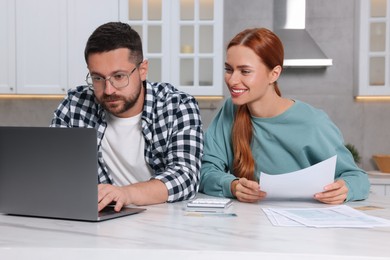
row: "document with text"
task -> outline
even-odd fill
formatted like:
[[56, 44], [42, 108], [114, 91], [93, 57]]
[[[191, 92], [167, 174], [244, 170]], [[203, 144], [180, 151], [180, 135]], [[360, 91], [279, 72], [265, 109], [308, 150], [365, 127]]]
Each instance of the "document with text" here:
[[319, 227], [350, 227], [361, 228], [384, 227], [390, 227], [390, 220], [385, 219], [368, 215], [361, 212], [346, 205], [340, 205], [338, 206], [334, 206], [319, 208], [261, 208], [266, 214], [271, 223], [276, 226], [304, 226], [321, 228]]

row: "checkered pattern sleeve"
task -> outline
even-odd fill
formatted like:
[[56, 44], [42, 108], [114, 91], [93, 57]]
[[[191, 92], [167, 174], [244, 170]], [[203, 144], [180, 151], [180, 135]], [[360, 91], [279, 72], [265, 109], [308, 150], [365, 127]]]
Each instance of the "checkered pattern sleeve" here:
[[58, 107], [54, 113], [50, 127], [68, 127], [70, 122], [69, 109], [69, 103], [70, 103], [68, 99], [64, 99], [59, 105]]
[[196, 195], [199, 186], [200, 176], [201, 159], [203, 154], [203, 133], [198, 104], [194, 98], [181, 92], [176, 92], [175, 94], [166, 96], [153, 103], [154, 109], [154, 126], [149, 128], [150, 132], [146, 135], [146, 139], [153, 138], [154, 149], [145, 156], [154, 162], [149, 165], [154, 165], [154, 179], [159, 179], [165, 184], [168, 190], [168, 202], [172, 202], [184, 200], [192, 198]]
[[97, 125], [98, 117], [98, 109], [96, 104], [94, 100], [93, 92], [86, 86], [80, 86], [75, 89], [68, 90], [68, 94], [59, 105], [55, 111], [50, 127], [94, 127]]

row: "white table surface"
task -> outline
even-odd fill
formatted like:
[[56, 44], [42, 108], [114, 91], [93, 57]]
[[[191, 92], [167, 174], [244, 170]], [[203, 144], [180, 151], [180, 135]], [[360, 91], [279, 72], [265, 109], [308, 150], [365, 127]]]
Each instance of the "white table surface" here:
[[[196, 216], [188, 216], [183, 209], [185, 202], [148, 206], [146, 211], [139, 214], [97, 223], [0, 215], [0, 259], [95, 259], [159, 259], [225, 259], [243, 260], [250, 259], [357, 259], [390, 259], [390, 227], [372, 228], [320, 228], [298, 227], [276, 227], [271, 224], [261, 209], [261, 206], [268, 207], [324, 207], [324, 204], [303, 202], [262, 202], [258, 204], [250, 204], [234, 201], [231, 211], [236, 213], [238, 217]], [[390, 197], [377, 197], [371, 196], [367, 201], [348, 203], [351, 207], [362, 206], [378, 206], [382, 209], [369, 210], [364, 213], [390, 219]]]

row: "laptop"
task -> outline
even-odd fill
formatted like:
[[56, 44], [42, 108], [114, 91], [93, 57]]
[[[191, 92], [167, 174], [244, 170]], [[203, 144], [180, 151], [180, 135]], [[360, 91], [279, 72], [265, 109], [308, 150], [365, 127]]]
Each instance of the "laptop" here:
[[97, 200], [98, 194], [97, 186], [98, 182], [97, 169], [97, 133], [95, 129], [89, 128], [60, 128], [38, 127], [12, 127], [2, 126], [0, 130], [0, 213], [18, 215], [55, 218], [88, 221], [100, 221], [135, 214], [143, 211], [146, 209], [135, 207], [130, 208], [126, 207], [119, 212], [115, 212], [112, 206], [108, 206], [102, 211], [98, 213], [98, 204]]

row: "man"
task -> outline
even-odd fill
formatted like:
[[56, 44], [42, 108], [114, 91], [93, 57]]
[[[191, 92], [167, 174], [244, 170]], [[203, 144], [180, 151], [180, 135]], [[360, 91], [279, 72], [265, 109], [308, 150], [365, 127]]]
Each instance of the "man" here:
[[98, 207], [99, 211], [109, 204], [114, 203], [116, 212], [127, 204], [144, 205], [178, 201], [192, 198], [198, 190], [199, 174], [203, 149], [203, 136], [202, 125], [197, 102], [193, 97], [176, 89], [172, 85], [165, 83], [151, 83], [146, 80], [148, 69], [148, 61], [143, 59], [142, 45], [140, 37], [129, 25], [119, 22], [111, 22], [102, 25], [96, 29], [88, 39], [84, 53], [89, 72], [86, 79], [88, 86], [80, 86], [70, 91], [54, 113], [51, 127], [84, 127], [95, 128], [98, 133], [98, 181]]

